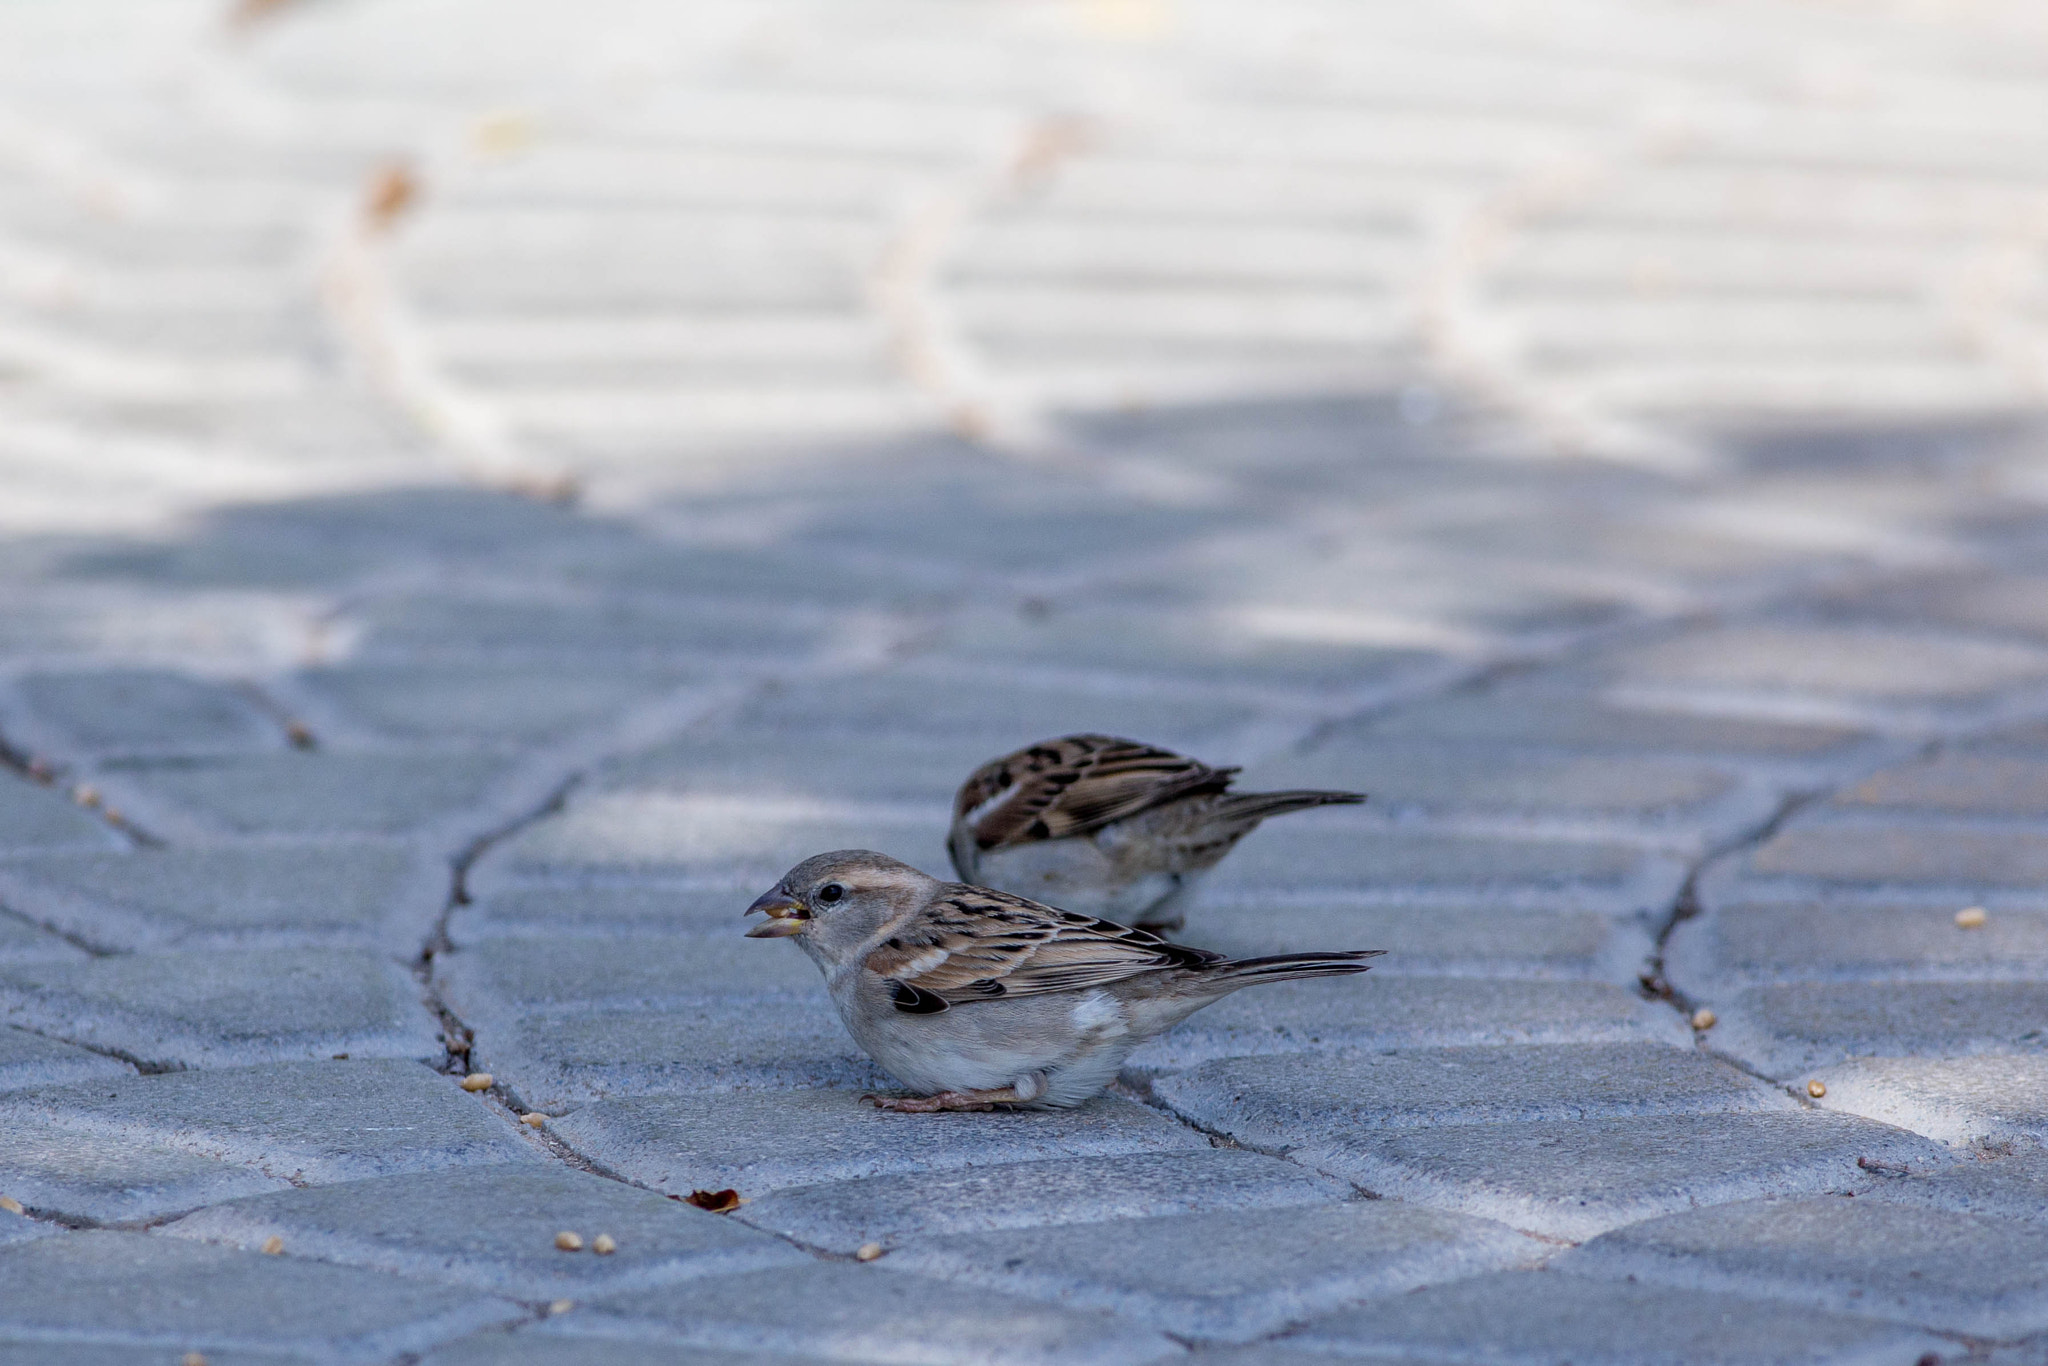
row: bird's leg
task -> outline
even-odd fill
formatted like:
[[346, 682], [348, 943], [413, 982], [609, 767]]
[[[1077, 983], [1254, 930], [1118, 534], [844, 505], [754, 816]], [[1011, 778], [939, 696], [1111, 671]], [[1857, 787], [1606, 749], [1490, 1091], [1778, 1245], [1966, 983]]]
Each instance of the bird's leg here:
[[947, 1090], [928, 1096], [893, 1097], [870, 1093], [861, 1098], [883, 1110], [914, 1113], [930, 1113], [944, 1111], [989, 1111], [1000, 1105], [1029, 1103], [1045, 1092], [1046, 1084], [1043, 1073], [1033, 1073], [1006, 1087], [975, 1090]]

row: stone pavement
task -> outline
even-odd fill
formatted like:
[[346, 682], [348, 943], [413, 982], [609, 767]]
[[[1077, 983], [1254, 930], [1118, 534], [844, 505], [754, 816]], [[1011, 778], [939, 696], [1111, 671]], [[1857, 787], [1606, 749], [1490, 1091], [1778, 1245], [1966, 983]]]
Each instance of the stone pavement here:
[[[1177, 0], [709, 1], [83, 0], [0, 7], [0, 1362], [818, 1363], [1817, 1362], [2048, 1362], [2048, 23], [2026, 3]], [[1114, 1094], [1070, 1113], [884, 1116], [855, 1101], [885, 1079], [851, 1046], [800, 954], [740, 938], [739, 909], [800, 856], [859, 844], [941, 871], [949, 792], [974, 763], [1035, 738], [1089, 728], [1247, 766], [1246, 782], [1365, 788], [1370, 805], [1293, 816], [1250, 838], [1210, 883], [1187, 937], [1227, 951], [1387, 948], [1370, 976], [1244, 992], [1143, 1049]]]

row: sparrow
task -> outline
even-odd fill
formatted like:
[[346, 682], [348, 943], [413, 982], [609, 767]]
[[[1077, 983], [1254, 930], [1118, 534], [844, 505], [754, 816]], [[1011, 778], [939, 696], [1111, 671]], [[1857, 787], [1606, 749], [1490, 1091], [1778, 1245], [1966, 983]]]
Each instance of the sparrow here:
[[1379, 950], [1292, 954], [1236, 960], [1208, 951], [1170, 943], [1148, 932], [984, 887], [941, 881], [885, 855], [859, 849], [820, 854], [797, 865], [745, 912], [769, 917], [747, 931], [747, 938], [793, 938], [822, 970], [830, 996], [851, 1036], [877, 1063], [917, 1095], [866, 1098], [881, 1108], [917, 1112], [1075, 1106], [1106, 1089], [1134, 1048], [1205, 1006], [1247, 985], [1365, 972]]
[[1117, 919], [1157, 932], [1179, 929], [1196, 883], [1264, 819], [1317, 806], [1363, 803], [1365, 794], [1337, 791], [1227, 792], [1238, 768], [1217, 768], [1165, 749], [1105, 735], [1079, 734], [1036, 744], [985, 764], [967, 779], [956, 796], [948, 850], [961, 880], [1046, 900], [1075, 911]]

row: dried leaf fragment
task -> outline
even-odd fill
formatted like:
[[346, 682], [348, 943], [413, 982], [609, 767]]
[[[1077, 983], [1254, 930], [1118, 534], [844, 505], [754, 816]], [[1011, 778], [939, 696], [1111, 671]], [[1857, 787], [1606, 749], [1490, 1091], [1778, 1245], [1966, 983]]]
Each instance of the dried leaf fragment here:
[[1984, 927], [1988, 921], [1988, 913], [1983, 907], [1973, 906], [1957, 912], [1953, 920], [1959, 929], [1972, 930]]
[[273, 1234], [262, 1243], [260, 1250], [264, 1255], [281, 1255], [285, 1249], [285, 1245], [281, 1236]]
[[727, 1189], [716, 1191], [694, 1190], [685, 1198], [685, 1202], [697, 1208], [714, 1213], [728, 1213], [738, 1208], [743, 1202], [736, 1189]]
[[1708, 1008], [1702, 1007], [1694, 1012], [1691, 1018], [1691, 1026], [1694, 1030], [1703, 1032], [1712, 1028], [1717, 1022], [1717, 1016], [1714, 1011]]
[[554, 1240], [554, 1246], [559, 1250], [567, 1252], [576, 1252], [582, 1250], [584, 1246], [584, 1242], [580, 1234], [572, 1231], [563, 1231], [556, 1234]]
[[1827, 1093], [1827, 1088], [1824, 1082], [1818, 1079], [1812, 1079], [1807, 1084], [1806, 1089], [1809, 1096], [1815, 1099], [1823, 1098]]
[[494, 1083], [494, 1076], [489, 1073], [472, 1073], [465, 1076], [460, 1083], [463, 1090], [474, 1093], [488, 1090]]
[[601, 1233], [592, 1240], [591, 1249], [595, 1255], [608, 1256], [617, 1251], [617, 1242], [610, 1234]]

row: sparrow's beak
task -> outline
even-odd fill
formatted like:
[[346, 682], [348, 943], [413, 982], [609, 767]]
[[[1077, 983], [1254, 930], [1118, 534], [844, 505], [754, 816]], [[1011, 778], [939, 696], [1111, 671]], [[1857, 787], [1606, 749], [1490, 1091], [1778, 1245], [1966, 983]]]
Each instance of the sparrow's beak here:
[[744, 914], [765, 913], [770, 919], [746, 931], [746, 937], [761, 938], [789, 937], [802, 932], [811, 917], [809, 911], [798, 901], [779, 891], [771, 891], [757, 899]]

